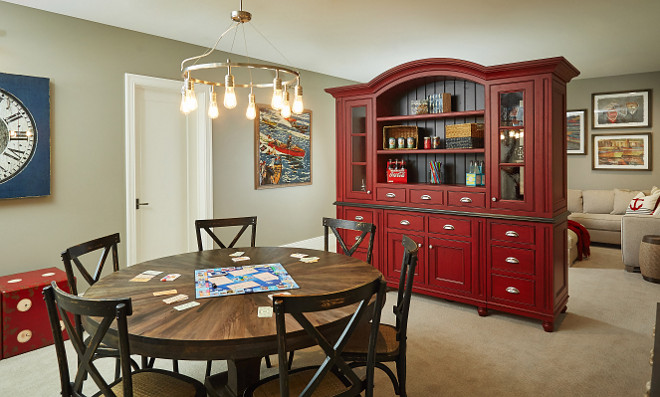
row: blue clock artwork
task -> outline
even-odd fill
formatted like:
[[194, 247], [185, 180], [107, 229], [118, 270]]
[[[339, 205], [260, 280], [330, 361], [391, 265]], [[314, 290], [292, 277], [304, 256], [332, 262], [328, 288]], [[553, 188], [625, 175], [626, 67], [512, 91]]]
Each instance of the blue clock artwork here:
[[50, 110], [49, 79], [45, 78], [0, 73], [0, 198], [12, 198], [46, 196], [50, 195]]

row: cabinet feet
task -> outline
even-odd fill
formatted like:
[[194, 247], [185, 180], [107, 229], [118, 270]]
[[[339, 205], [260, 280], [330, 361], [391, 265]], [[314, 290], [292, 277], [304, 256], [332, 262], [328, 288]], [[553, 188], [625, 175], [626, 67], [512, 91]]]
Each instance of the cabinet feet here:
[[488, 309], [484, 307], [478, 307], [478, 312], [479, 316], [485, 317], [483, 316], [488, 316]]
[[552, 321], [543, 321], [542, 325], [544, 330], [547, 332], [553, 332], [554, 330], [554, 322]]

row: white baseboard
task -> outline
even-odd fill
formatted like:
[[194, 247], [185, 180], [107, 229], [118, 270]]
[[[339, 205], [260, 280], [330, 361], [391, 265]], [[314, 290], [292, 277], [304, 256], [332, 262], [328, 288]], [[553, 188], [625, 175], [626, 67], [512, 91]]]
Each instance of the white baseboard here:
[[[293, 247], [310, 249], [323, 250], [324, 248], [324, 237], [322, 236], [317, 237], [292, 243], [283, 245], [280, 246], [285, 247]], [[329, 236], [329, 250], [332, 252], [336, 252], [336, 238], [331, 233]]]

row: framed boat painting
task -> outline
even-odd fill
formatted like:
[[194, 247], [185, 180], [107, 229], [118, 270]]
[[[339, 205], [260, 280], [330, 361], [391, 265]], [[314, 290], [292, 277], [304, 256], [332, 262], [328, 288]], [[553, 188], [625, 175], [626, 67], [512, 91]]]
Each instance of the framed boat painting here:
[[594, 129], [644, 127], [651, 127], [651, 121], [650, 105], [651, 97], [651, 89], [626, 92], [600, 93], [592, 94], [592, 107], [593, 111], [592, 120], [592, 126]]
[[312, 184], [311, 155], [311, 128], [312, 114], [310, 110], [305, 110], [300, 114], [293, 114], [289, 117], [283, 117], [280, 112], [267, 105], [258, 105], [258, 111], [255, 120], [255, 189], [260, 189], [307, 185]]
[[593, 142], [593, 150], [592, 169], [597, 170], [639, 170], [648, 171], [652, 170], [652, 160], [651, 133], [642, 133], [638, 134], [624, 134], [592, 135]]
[[587, 111], [583, 109], [581, 110], [571, 110], [567, 111], [567, 128], [566, 132], [567, 142], [567, 154], [587, 154], [587, 143], [586, 120]]

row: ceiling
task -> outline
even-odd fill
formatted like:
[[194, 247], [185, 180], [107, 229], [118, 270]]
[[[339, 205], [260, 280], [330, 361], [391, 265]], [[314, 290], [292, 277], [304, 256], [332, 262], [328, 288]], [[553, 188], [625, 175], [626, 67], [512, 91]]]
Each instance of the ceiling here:
[[[563, 55], [582, 72], [579, 78], [587, 78], [660, 71], [660, 1], [656, 0], [411, 0], [290, 0], [286, 1], [245, 0], [242, 7], [253, 14], [252, 22], [245, 29], [245, 40], [240, 30], [232, 50], [232, 37], [225, 36], [218, 49], [244, 55], [246, 41], [250, 57], [365, 83], [393, 66], [420, 58], [443, 57], [463, 59], [486, 65], [493, 65]], [[111, 0], [14, 0], [8, 2], [206, 47], [210, 47], [230, 24], [231, 11], [240, 9], [240, 0]]]

